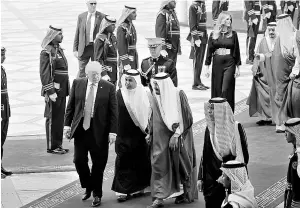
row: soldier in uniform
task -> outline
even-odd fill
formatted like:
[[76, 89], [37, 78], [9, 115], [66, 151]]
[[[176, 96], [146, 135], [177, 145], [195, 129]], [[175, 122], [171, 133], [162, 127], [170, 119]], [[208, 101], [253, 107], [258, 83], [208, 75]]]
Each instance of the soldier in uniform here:
[[136, 8], [127, 6], [126, 5], [122, 12], [122, 14], [117, 23], [117, 44], [119, 56], [119, 87], [121, 87], [121, 81], [122, 71], [125, 70], [134, 69], [138, 69], [138, 54], [136, 49], [137, 37], [136, 30], [134, 26], [132, 21], [137, 19], [136, 18], [137, 14], [136, 13]]
[[300, 185], [299, 187], [300, 181], [300, 118], [292, 118], [285, 122], [286, 131], [285, 129], [285, 135], [287, 142], [292, 144], [293, 146], [293, 151], [289, 158], [290, 159], [288, 168], [287, 177], [287, 184], [284, 196], [284, 207], [289, 208], [298, 208], [300, 205]]
[[257, 36], [259, 28], [260, 16], [261, 12], [260, 11], [260, 2], [261, 1], [257, 0], [252, 1], [244, 0], [245, 11], [244, 15], [244, 19], [247, 23], [247, 30], [246, 51], [247, 57], [246, 64], [253, 64], [254, 56], [254, 51], [256, 43]]
[[194, 79], [194, 81], [192, 87], [193, 90], [205, 90], [210, 88], [206, 86], [201, 82], [201, 75], [204, 57], [208, 38], [206, 24], [206, 18], [207, 20], [205, 1], [203, 0], [199, 0], [193, 2], [189, 9], [189, 20], [190, 32], [187, 38], [187, 40], [191, 42], [191, 46], [190, 59], [193, 59]]
[[289, 14], [291, 17], [293, 21], [295, 11], [297, 4], [298, 1], [299, 3], [299, 0], [282, 0], [280, 1], [280, 5], [282, 13], [283, 14]]
[[261, 2], [262, 8], [262, 12], [264, 15], [266, 19], [267, 17], [267, 24], [271, 22], [276, 22], [277, 10], [276, 0], [263, 1], [263, 0]]
[[[10, 111], [10, 107], [8, 94], [7, 87], [7, 79], [6, 72], [3, 66], [2, 65], [5, 60], [6, 56], [5, 55], [6, 49], [3, 47], [1, 47], [1, 159], [2, 161], [3, 153], [3, 146], [5, 142], [7, 135], [8, 127], [9, 123]], [[10, 171], [5, 170], [1, 162], [1, 178], [4, 178], [12, 174], [12, 172]]]
[[62, 145], [63, 137], [64, 118], [66, 102], [66, 98], [69, 94], [70, 86], [68, 72], [68, 64], [62, 48], [58, 45], [62, 42], [63, 37], [62, 33], [62, 29], [53, 27], [50, 25], [47, 33], [42, 43], [42, 49], [40, 56], [40, 75], [42, 87], [41, 95], [45, 97], [45, 103], [46, 103], [44, 116], [46, 117], [46, 127], [47, 149], [48, 153], [60, 154], [64, 154], [68, 152], [68, 149], [63, 149]]
[[219, 15], [222, 11], [228, 11], [229, 3], [229, 1], [227, 0], [213, 0], [212, 7], [212, 17], [214, 25], [215, 25]]
[[174, 61], [176, 68], [177, 58], [177, 54], [181, 55], [180, 34], [180, 27], [179, 22], [177, 16], [175, 12], [176, 2], [175, 0], [164, 0], [161, 4], [160, 10], [158, 13], [156, 20], [155, 30], [156, 36], [157, 37], [163, 38], [163, 45], [162, 50], [161, 52], [163, 56], [167, 56]]
[[116, 20], [115, 19], [108, 16], [107, 16], [102, 20], [99, 31], [95, 40], [94, 47], [94, 60], [99, 61], [102, 66], [103, 71], [102, 71], [101, 75], [102, 79], [109, 81], [115, 85], [116, 85], [117, 79], [117, 40], [114, 34], [113, 33], [115, 29]]
[[145, 59], [143, 59], [141, 66], [141, 79], [142, 85], [151, 87], [150, 83], [150, 79], [156, 74], [160, 72], [163, 72], [168, 73], [176, 88], [178, 86], [177, 73], [174, 62], [170, 59], [161, 55], [162, 45], [162, 38], [147, 38], [148, 42], [148, 46], [150, 51], [151, 56]]

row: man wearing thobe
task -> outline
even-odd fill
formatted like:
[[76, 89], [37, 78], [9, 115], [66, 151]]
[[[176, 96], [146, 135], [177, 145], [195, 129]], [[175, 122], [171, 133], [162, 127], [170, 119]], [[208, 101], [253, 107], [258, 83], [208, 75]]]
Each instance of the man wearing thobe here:
[[294, 37], [294, 42], [293, 46], [294, 50], [294, 54], [296, 58], [295, 64], [289, 76], [289, 80], [290, 79], [288, 84], [287, 89], [283, 98], [282, 105], [280, 109], [279, 116], [281, 120], [286, 120], [290, 118], [300, 117], [300, 71], [299, 67], [300, 63], [300, 57], [299, 53], [300, 45], [300, 32], [297, 30]]
[[118, 128], [118, 135], [116, 141], [115, 148], [117, 156], [115, 162], [115, 173], [112, 186], [112, 190], [115, 191], [119, 202], [123, 202], [129, 199], [133, 195], [143, 195], [146, 187], [150, 186], [151, 166], [150, 158], [148, 152], [148, 145], [145, 138], [148, 132], [148, 125], [151, 113], [151, 108], [147, 92], [147, 88], [142, 86], [140, 79], [140, 73], [136, 70], [131, 69], [125, 72], [122, 77], [122, 88], [117, 91], [118, 109], [118, 119], [119, 123]]
[[85, 67], [91, 58], [92, 62], [94, 59], [94, 41], [99, 30], [100, 25], [102, 20], [106, 15], [96, 10], [97, 0], [85, 0], [88, 10], [78, 16], [77, 24], [74, 41], [73, 46], [73, 52], [74, 56], [78, 59], [79, 65], [79, 69], [77, 77], [86, 77]]
[[192, 87], [193, 90], [205, 90], [210, 88], [206, 86], [202, 83], [200, 76], [202, 76], [201, 75], [204, 57], [208, 38], [206, 24], [206, 18], [207, 20], [205, 2], [206, 1], [202, 0], [200, 1], [194, 1], [190, 7], [189, 10], [189, 20], [190, 32], [187, 38], [191, 43], [191, 46], [190, 59], [193, 59], [193, 63], [194, 79]]
[[101, 75], [102, 79], [109, 81], [115, 85], [116, 85], [117, 79], [117, 66], [117, 40], [113, 33], [115, 29], [116, 20], [110, 16], [106, 16], [102, 21], [100, 27], [99, 32], [96, 37], [94, 45], [94, 57], [95, 61], [98, 61], [103, 66], [103, 70]]
[[[117, 130], [117, 105], [116, 94], [114, 85], [107, 81], [101, 79], [101, 65], [97, 62], [89, 62], [86, 67], [87, 74], [87, 78], [80, 78], [73, 81], [71, 92], [66, 111], [64, 133], [66, 138], [70, 139], [74, 138], [74, 161], [82, 188], [86, 189], [81, 200], [86, 200], [90, 197], [92, 192], [94, 199], [92, 203], [92, 207], [100, 206], [103, 193], [102, 188], [104, 170], [107, 162], [109, 150], [109, 145], [115, 142]], [[88, 163], [88, 152], [90, 153], [92, 163], [92, 167], [90, 171]]]
[[284, 99], [290, 79], [290, 75], [292, 71], [292, 69], [295, 64], [295, 59], [296, 57], [294, 53], [295, 52], [294, 47], [294, 42], [296, 29], [293, 24], [290, 15], [286, 14], [282, 14], [278, 16], [277, 25], [278, 39], [277, 37], [272, 57], [272, 70], [274, 66], [275, 72], [276, 86], [274, 99], [275, 103], [275, 110], [274, 110], [276, 114], [272, 116], [275, 121], [276, 125], [276, 133], [284, 133], [284, 122], [288, 119], [287, 114], [280, 114], [280, 109], [284, 103], [283, 104]]
[[293, 148], [293, 152], [292, 153], [289, 157], [290, 160], [289, 163], [287, 175], [287, 184], [284, 196], [284, 207], [290, 208], [298, 208], [300, 204], [300, 185], [299, 187], [300, 181], [300, 119], [299, 117], [297, 118], [292, 118], [287, 121], [286, 121], [285, 125], [286, 129], [285, 135], [286, 139], [287, 142], [292, 144]]
[[254, 51], [256, 43], [259, 28], [259, 24], [261, 16], [260, 7], [260, 2], [261, 1], [257, 0], [252, 1], [244, 0], [245, 11], [244, 15], [244, 19], [247, 23], [247, 31], [246, 50], [246, 56], [247, 54], [246, 64], [253, 64], [254, 56]]
[[40, 54], [40, 77], [42, 85], [41, 95], [45, 98], [45, 110], [44, 115], [46, 118], [46, 128], [47, 150], [48, 153], [57, 154], [65, 154], [70, 150], [62, 148], [63, 138], [63, 128], [64, 118], [66, 103], [66, 97], [69, 95], [70, 87], [68, 71], [68, 64], [62, 48], [58, 45], [63, 41], [62, 29], [50, 25], [46, 35], [42, 43], [42, 50]]
[[139, 62], [138, 61], [138, 55], [136, 47], [137, 41], [137, 35], [135, 27], [132, 20], [136, 20], [137, 15], [137, 11], [135, 7], [125, 6], [119, 19], [117, 23], [117, 44], [119, 56], [119, 70], [120, 68], [119, 77], [119, 87], [120, 87], [123, 70], [136, 69], [138, 69]]
[[229, 1], [227, 0], [213, 0], [212, 7], [212, 18], [214, 25], [215, 25], [219, 15], [222, 11], [228, 11], [229, 3]]
[[162, 45], [162, 38], [147, 38], [148, 43], [148, 47], [150, 51], [151, 56], [145, 59], [143, 59], [141, 66], [141, 82], [143, 86], [147, 86], [151, 87], [150, 83], [150, 79], [156, 74], [160, 72], [164, 72], [169, 74], [176, 88], [178, 86], [177, 71], [175, 67], [175, 63], [170, 59], [161, 55]]
[[[3, 47], [1, 47], [1, 160], [2, 162], [3, 152], [3, 147], [6, 140], [9, 123], [9, 118], [11, 115], [9, 100], [9, 98], [7, 88], [7, 77], [5, 69], [2, 65], [4, 62], [6, 58], [5, 54], [7, 50]], [[5, 178], [7, 176], [11, 175], [12, 173], [11, 171], [7, 171], [3, 166], [1, 162], [1, 178]]]
[[[193, 119], [186, 95], [182, 90], [178, 90], [173, 84], [168, 74], [164, 73], [157, 73], [151, 80], [151, 84], [153, 91], [150, 97], [150, 103], [153, 111], [150, 126], [151, 160], [152, 167], [151, 184], [151, 190], [153, 199], [153, 203], [147, 208], [155, 208], [163, 206], [163, 199], [175, 194], [177, 195], [175, 202], [177, 204], [188, 202], [193, 202], [198, 196], [196, 188], [196, 179], [197, 175], [196, 164], [196, 156], [194, 146], [193, 134], [192, 129]], [[183, 183], [184, 193], [178, 196], [178, 192], [180, 192], [180, 183]]]
[[177, 59], [177, 55], [181, 55], [180, 34], [180, 27], [178, 19], [175, 11], [176, 5], [176, 1], [174, 0], [163, 0], [161, 4], [160, 10], [157, 15], [156, 19], [155, 30], [156, 37], [163, 38], [163, 47], [161, 52], [163, 56], [169, 56], [167, 57], [174, 61], [176, 68]]
[[276, 22], [268, 23], [265, 35], [259, 43], [257, 48], [256, 55], [252, 68], [253, 78], [252, 86], [247, 102], [249, 106], [249, 113], [250, 117], [255, 116], [259, 117], [258, 125], [266, 125], [272, 123], [272, 113], [276, 114], [274, 106], [274, 98], [276, 91], [276, 83], [274, 71], [271, 64], [272, 54], [275, 44], [276, 36]]

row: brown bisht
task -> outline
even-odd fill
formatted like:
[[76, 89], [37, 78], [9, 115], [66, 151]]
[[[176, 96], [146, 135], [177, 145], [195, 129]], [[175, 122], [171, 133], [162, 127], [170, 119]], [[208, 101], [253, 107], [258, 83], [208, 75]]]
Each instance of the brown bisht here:
[[151, 189], [153, 198], [165, 199], [177, 192], [180, 192], [180, 185], [182, 182], [184, 190], [185, 197], [191, 202], [198, 198], [197, 187], [196, 189], [197, 178], [196, 155], [194, 145], [192, 128], [193, 120], [192, 113], [186, 96], [183, 91], [179, 91], [180, 105], [184, 130], [179, 139], [179, 147], [174, 151], [169, 148], [169, 142], [174, 132], [169, 130], [164, 121], [161, 115], [157, 99], [153, 96], [151, 96], [150, 101], [152, 108], [153, 115], [152, 113], [151, 123], [153, 131], [152, 141], [151, 160], [152, 166]]

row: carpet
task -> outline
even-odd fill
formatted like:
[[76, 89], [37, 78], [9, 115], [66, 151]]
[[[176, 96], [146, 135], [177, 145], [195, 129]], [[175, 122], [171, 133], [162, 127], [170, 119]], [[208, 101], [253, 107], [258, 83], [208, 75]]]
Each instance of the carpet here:
[[[250, 179], [255, 189], [255, 194], [260, 208], [268, 208], [275, 207], [283, 201], [283, 193], [286, 181], [285, 177], [288, 164], [288, 156], [291, 150], [291, 146], [287, 144], [284, 138], [284, 134], [275, 134], [275, 126], [262, 126], [260, 127], [255, 124], [258, 118], [249, 118], [247, 107], [244, 100], [236, 105], [236, 120], [243, 124], [247, 135], [250, 155], [250, 161], [248, 166]], [[43, 197], [24, 206], [24, 208], [34, 208], [41, 207], [46, 208], [51, 207], [62, 208], [90, 207], [92, 199], [85, 202], [81, 202], [81, 196], [82, 190], [78, 180], [77, 180]], [[105, 174], [103, 188], [102, 207], [110, 208], [127, 207], [134, 207], [136, 208], [145, 207], [151, 203], [151, 198], [148, 193], [148, 196], [133, 199], [123, 203], [117, 203], [115, 194], [111, 191], [111, 187], [114, 169], [113, 165], [108, 164]], [[194, 133], [195, 147], [197, 152], [198, 162], [202, 153], [203, 141], [203, 132], [205, 125], [204, 119], [193, 126]], [[204, 207], [204, 200], [202, 194], [199, 192], [199, 199], [191, 204], [179, 205], [175, 205], [173, 199], [167, 200], [165, 207]]]

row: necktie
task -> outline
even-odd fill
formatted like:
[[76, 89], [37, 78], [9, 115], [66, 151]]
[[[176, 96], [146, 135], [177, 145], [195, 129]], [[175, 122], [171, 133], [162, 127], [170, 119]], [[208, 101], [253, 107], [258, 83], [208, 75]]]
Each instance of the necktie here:
[[86, 102], [84, 112], [84, 116], [83, 127], [85, 130], [89, 129], [90, 125], [91, 118], [92, 114], [94, 98], [94, 88], [95, 84], [91, 84], [90, 89]]
[[88, 19], [86, 25], [86, 46], [89, 44], [90, 40], [90, 34], [91, 24], [91, 20], [92, 14], [88, 14]]

